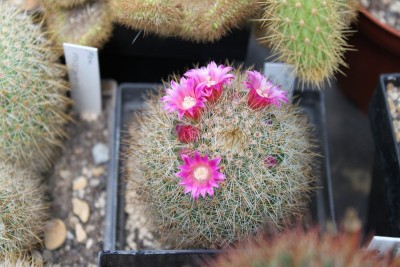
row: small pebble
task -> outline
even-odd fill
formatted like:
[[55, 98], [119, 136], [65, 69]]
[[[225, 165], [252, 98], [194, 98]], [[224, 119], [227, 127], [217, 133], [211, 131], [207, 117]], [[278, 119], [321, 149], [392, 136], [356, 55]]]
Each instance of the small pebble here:
[[97, 143], [97, 144], [93, 146], [92, 151], [92, 156], [95, 164], [97, 165], [108, 162], [109, 160], [109, 150], [107, 146], [105, 144], [101, 143]]
[[92, 170], [92, 174], [94, 177], [98, 177], [104, 174], [105, 172], [105, 168], [103, 167], [97, 167], [93, 169]]
[[89, 238], [86, 243], [86, 249], [90, 249], [92, 247], [93, 243], [93, 239]]
[[75, 230], [76, 238], [78, 243], [84, 243], [87, 237], [86, 233], [83, 228], [81, 224], [79, 222], [77, 225], [76, 223]]
[[90, 209], [88, 204], [86, 201], [78, 199], [79, 198], [73, 198], [72, 201], [73, 209], [73, 213], [78, 216], [83, 223], [84, 223], [88, 222], [90, 214]]
[[46, 262], [53, 262], [53, 258], [52, 253], [48, 250], [44, 250], [42, 254], [43, 258]]
[[75, 191], [80, 190], [86, 188], [86, 187], [88, 183], [86, 177], [82, 176], [81, 176], [77, 178], [73, 181], [73, 190]]
[[72, 176], [70, 171], [66, 170], [60, 170], [59, 174], [61, 178], [66, 179], [68, 179]]
[[59, 219], [53, 219], [47, 223], [45, 229], [45, 233], [44, 242], [46, 249], [50, 250], [54, 250], [60, 247], [64, 242], [66, 238], [67, 234], [66, 226], [65, 226], [64, 222]]

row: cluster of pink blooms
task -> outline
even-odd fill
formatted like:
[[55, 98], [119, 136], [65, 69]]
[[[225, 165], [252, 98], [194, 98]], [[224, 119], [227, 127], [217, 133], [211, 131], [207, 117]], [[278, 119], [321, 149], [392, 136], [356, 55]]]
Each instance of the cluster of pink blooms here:
[[[202, 110], [206, 109], [206, 102], [212, 104], [217, 102], [223, 93], [224, 86], [229, 85], [234, 76], [230, 72], [233, 68], [222, 65], [217, 66], [216, 62], [211, 62], [208, 66], [189, 70], [184, 75], [179, 82], [171, 81], [171, 87], [166, 89], [166, 95], [160, 99], [165, 103], [164, 108], [168, 113], [177, 112], [179, 120], [185, 117], [194, 120], [199, 120]], [[214, 193], [213, 188], [219, 188], [218, 184], [226, 178], [219, 170], [220, 157], [213, 159], [208, 159], [208, 154], [202, 157], [196, 150], [192, 156], [184, 153], [179, 153], [184, 163], [179, 167], [181, 171], [175, 174], [182, 179], [180, 185], [185, 186], [185, 194], [191, 192], [194, 199], [197, 199], [200, 195], [204, 197], [208, 194], [212, 197]], [[244, 84], [249, 91], [248, 96], [248, 106], [253, 109], [260, 109], [270, 105], [281, 106], [281, 102], [288, 103], [286, 92], [279, 87], [275, 85], [259, 72], [255, 71], [247, 71], [247, 80]], [[197, 141], [200, 136], [199, 129], [191, 125], [184, 125], [180, 124], [175, 127], [178, 136], [178, 140], [183, 143], [189, 143]], [[269, 156], [265, 161], [266, 165], [270, 167], [277, 162]]]

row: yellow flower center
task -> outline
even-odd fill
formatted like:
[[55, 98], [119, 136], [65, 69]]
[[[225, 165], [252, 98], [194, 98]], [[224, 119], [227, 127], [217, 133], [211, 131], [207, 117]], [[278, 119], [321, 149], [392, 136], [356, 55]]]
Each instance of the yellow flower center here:
[[183, 101], [182, 105], [184, 109], [189, 109], [193, 107], [194, 105], [195, 107], [196, 102], [194, 98], [189, 96], [185, 96]]
[[202, 166], [195, 169], [193, 174], [196, 181], [197, 180], [199, 182], [203, 182], [208, 179], [209, 171], [207, 167]]

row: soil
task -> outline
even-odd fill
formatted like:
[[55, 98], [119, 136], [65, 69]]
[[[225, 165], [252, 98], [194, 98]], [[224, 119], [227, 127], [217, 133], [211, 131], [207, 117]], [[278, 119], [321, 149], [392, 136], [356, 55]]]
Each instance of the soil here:
[[[111, 105], [111, 97], [109, 93], [113, 84], [107, 84], [105, 89], [103, 84], [103, 112], [98, 118], [91, 121], [83, 120], [76, 113], [70, 112], [74, 122], [69, 124], [65, 129], [69, 138], [64, 142], [64, 146], [51, 174], [48, 184], [48, 194], [51, 204], [51, 218], [58, 218], [62, 220], [66, 226], [67, 230], [67, 237], [62, 246], [57, 249], [51, 251], [45, 249], [41, 251], [43, 258], [49, 263], [61, 264], [59, 266], [97, 266], [97, 255], [99, 251], [103, 249], [103, 241], [105, 217], [106, 191], [107, 162], [100, 164], [95, 164], [92, 154], [92, 148], [97, 144], [101, 143], [108, 146], [108, 124]], [[77, 198], [88, 203], [90, 210], [89, 218], [87, 222], [82, 221], [73, 211], [73, 204], [72, 199]], [[77, 178], [86, 179], [87, 185], [78, 190], [73, 190], [73, 183]], [[77, 225], [81, 225], [85, 233], [81, 233], [80, 239], [78, 243], [76, 230]]]
[[396, 0], [360, 0], [361, 4], [370, 11], [373, 16], [383, 23], [388, 25], [396, 30], [400, 31], [400, 1]]

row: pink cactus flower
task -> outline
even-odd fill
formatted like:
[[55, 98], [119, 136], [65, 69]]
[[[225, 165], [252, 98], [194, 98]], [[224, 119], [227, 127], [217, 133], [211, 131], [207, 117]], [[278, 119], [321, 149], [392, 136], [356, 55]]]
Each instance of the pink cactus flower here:
[[248, 96], [248, 105], [253, 109], [257, 109], [265, 107], [272, 104], [279, 108], [281, 106], [281, 102], [288, 103], [288, 100], [286, 96], [287, 92], [283, 90], [278, 86], [274, 85], [271, 81], [266, 79], [266, 77], [257, 71], [247, 71], [247, 81], [245, 82], [246, 88], [250, 89]]
[[268, 155], [264, 160], [264, 162], [267, 167], [267, 168], [271, 169], [275, 167], [276, 166], [278, 162], [276, 158], [274, 156]]
[[183, 180], [179, 184], [185, 187], [184, 194], [191, 192], [192, 197], [196, 200], [200, 195], [205, 197], [207, 193], [211, 196], [215, 195], [214, 194], [213, 187], [218, 188], [219, 187], [218, 183], [222, 182], [225, 178], [224, 174], [219, 172], [220, 167], [217, 165], [221, 162], [221, 158], [217, 158], [210, 160], [208, 159], [208, 155], [202, 156], [195, 150], [194, 156], [190, 157], [184, 154], [181, 155], [182, 160], [184, 161], [184, 165], [179, 166], [181, 171], [175, 174]]
[[199, 129], [193, 126], [189, 125], [177, 125], [175, 128], [177, 132], [178, 136], [178, 140], [183, 143], [189, 143], [197, 141], [200, 135]]
[[202, 89], [195, 86], [195, 81], [189, 77], [189, 79], [181, 78], [180, 82], [179, 84], [174, 81], [171, 81], [171, 89], [166, 89], [167, 95], [161, 98], [162, 101], [166, 103], [163, 108], [171, 113], [177, 110], [179, 119], [182, 119], [183, 116], [194, 119], [198, 119], [199, 116], [202, 109], [205, 108], [205, 101], [206, 103], [205, 95]]
[[229, 74], [227, 73], [233, 69], [232, 67], [226, 67], [222, 65], [217, 66], [215, 62], [211, 62], [206, 67], [202, 67], [199, 69], [192, 69], [183, 74], [187, 77], [192, 78], [196, 81], [198, 87], [202, 88], [205, 91], [207, 100], [212, 103], [214, 103], [218, 100], [222, 93], [222, 86], [225, 84], [229, 84], [230, 80], [234, 78], [234, 74]]

